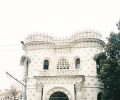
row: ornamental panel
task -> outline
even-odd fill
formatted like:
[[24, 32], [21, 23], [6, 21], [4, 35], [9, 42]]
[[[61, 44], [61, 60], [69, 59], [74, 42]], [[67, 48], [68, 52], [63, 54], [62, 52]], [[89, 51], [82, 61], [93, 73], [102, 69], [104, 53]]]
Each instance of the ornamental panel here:
[[69, 69], [70, 66], [67, 60], [63, 58], [62, 59], [61, 58], [57, 64], [57, 69]]

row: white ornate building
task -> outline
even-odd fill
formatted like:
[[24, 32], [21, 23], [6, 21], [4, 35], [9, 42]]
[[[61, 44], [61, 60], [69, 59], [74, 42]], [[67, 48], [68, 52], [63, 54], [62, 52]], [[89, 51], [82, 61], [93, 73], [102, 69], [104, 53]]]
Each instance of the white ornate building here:
[[[102, 85], [97, 77], [97, 70], [96, 65], [98, 68], [98, 64], [99, 63], [94, 60], [95, 55], [103, 51], [104, 43], [101, 39], [101, 35], [100, 34], [96, 32], [87, 31], [85, 32], [79, 32], [67, 38], [59, 39], [54, 37], [39, 33], [36, 33], [28, 36], [25, 41], [24, 49], [26, 53], [27, 57], [29, 57], [31, 61], [31, 64], [30, 62], [28, 68], [27, 89], [27, 100], [96, 100], [99, 98], [98, 95], [101, 91]], [[21, 59], [21, 61], [25, 59], [24, 55]]]

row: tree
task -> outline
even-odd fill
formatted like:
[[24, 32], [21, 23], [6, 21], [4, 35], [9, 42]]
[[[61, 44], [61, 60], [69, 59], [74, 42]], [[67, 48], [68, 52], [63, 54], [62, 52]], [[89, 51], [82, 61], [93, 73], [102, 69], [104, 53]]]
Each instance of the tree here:
[[13, 85], [11, 85], [10, 89], [11, 87], [10, 92], [11, 98], [13, 98], [13, 100], [18, 100], [16, 99], [19, 92], [15, 86]]
[[104, 89], [104, 94], [105, 100], [120, 100], [120, 30], [118, 33], [114, 33], [114, 32], [111, 33], [109, 39], [108, 37], [108, 42], [105, 47], [105, 51], [99, 55], [99, 60], [100, 66], [98, 72], [99, 70], [98, 74], [99, 72], [99, 77], [101, 80], [104, 86], [103, 85]]

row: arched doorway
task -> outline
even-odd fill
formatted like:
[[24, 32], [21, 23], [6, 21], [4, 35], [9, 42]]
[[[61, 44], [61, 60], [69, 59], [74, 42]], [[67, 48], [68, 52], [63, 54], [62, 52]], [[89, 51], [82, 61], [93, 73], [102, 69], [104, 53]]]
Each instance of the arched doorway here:
[[50, 97], [49, 100], [69, 100], [67, 95], [65, 93], [61, 92], [57, 92], [53, 93]]
[[[46, 99], [44, 100], [72, 100], [72, 96], [69, 90], [66, 89], [62, 87], [55, 87], [51, 89], [47, 92], [47, 93], [45, 97]], [[64, 99], [53, 99], [50, 97], [54, 97], [55, 94], [55, 97], [57, 93], [58, 97], [60, 97], [60, 93], [61, 94], [65, 95], [62, 97], [67, 97]], [[59, 95], [58, 96], [58, 94], [59, 94]]]

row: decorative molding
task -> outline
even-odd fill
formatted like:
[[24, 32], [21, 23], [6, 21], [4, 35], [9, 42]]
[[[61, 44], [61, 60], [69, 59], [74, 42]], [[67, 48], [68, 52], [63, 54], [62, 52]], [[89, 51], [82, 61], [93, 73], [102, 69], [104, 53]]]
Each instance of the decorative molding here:
[[48, 76], [49, 77], [45, 76], [47, 77], [42, 76], [44, 77], [36, 76], [35, 77], [37, 85], [38, 84], [42, 84], [40, 83], [45, 84], [82, 84], [84, 80], [83, 78], [85, 77], [81, 76], [73, 76], [69, 77], [71, 76], [66, 77], [64, 76], [65, 77], [60, 76], [62, 77], [58, 76], [59, 77], [55, 76], [50, 76], [52, 77]]
[[85, 47], [83, 48], [94, 47], [104, 47], [105, 43], [101, 40], [101, 35], [99, 33], [95, 32], [78, 32], [78, 33], [68, 38], [58, 39], [60, 38], [56, 39], [52, 37], [47, 35], [39, 34], [38, 33], [36, 34], [31, 35], [26, 38], [26, 44], [25, 42], [26, 48], [26, 49], [31, 50], [47, 49], [53, 49], [57, 50], [61, 49], [62, 51], [60, 52], [68, 52], [70, 51], [65, 49], [72, 48], [78, 48]]
[[61, 92], [65, 93], [68, 97], [69, 100], [72, 100], [72, 96], [70, 92], [71, 91], [69, 91], [66, 89], [62, 87], [56, 87], [51, 89], [47, 92], [45, 100], [49, 100], [50, 97], [53, 93], [57, 92]]
[[104, 47], [104, 42], [99, 40], [97, 41], [95, 40], [94, 42], [94, 38], [91, 42], [91, 40], [83, 41], [75, 41], [68, 44], [70, 45], [62, 45], [64, 46], [60, 45], [46, 43], [42, 43], [42, 44], [38, 42], [39, 43], [26, 43], [26, 46], [27, 50], [32, 50], [47, 49], [52, 49], [56, 51], [57, 50], [61, 50], [61, 52], [70, 52], [70, 49], [73, 48], [84, 48], [95, 47], [93, 48], [97, 47], [102, 48]]
[[39, 75], [37, 76], [60, 76], [73, 75], [79, 75], [79, 70], [78, 69], [74, 70], [66, 69], [60, 69], [56, 70], [38, 70], [38, 72], [36, 73], [37, 74], [33, 76]]
[[39, 82], [36, 82], [36, 90], [37, 92], [41, 92], [43, 87], [43, 84]]

